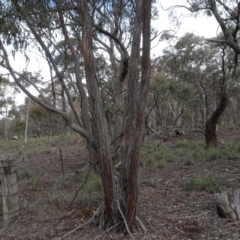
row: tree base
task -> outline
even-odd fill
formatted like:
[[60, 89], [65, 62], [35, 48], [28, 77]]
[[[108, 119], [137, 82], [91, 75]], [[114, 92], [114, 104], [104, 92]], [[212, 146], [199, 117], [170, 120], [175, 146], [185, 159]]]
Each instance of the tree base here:
[[233, 201], [233, 202], [231, 205], [229, 202], [228, 197], [226, 192], [218, 193], [216, 196], [216, 205], [217, 211], [220, 217], [225, 218], [229, 218], [235, 220], [235, 219], [240, 220], [240, 188], [234, 190]]

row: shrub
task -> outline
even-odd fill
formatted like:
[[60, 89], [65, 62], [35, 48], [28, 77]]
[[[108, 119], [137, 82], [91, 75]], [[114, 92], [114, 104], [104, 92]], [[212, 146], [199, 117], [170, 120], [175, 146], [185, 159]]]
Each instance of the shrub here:
[[214, 161], [218, 159], [222, 158], [223, 155], [221, 150], [219, 148], [215, 148], [211, 147], [210, 149], [209, 147], [206, 151], [206, 160], [209, 161]]
[[19, 168], [21, 169], [17, 169], [17, 177], [18, 181], [26, 180], [30, 182], [34, 182], [36, 178], [36, 173], [35, 169], [29, 168]]
[[154, 168], [164, 167], [165, 164], [174, 160], [174, 155], [171, 148], [168, 147], [162, 144], [160, 145], [158, 141], [153, 141], [153, 142], [146, 144], [142, 149], [140, 153], [140, 163], [141, 161], [142, 165], [146, 165], [147, 164]]
[[46, 154], [47, 155], [52, 153], [52, 149], [50, 148], [46, 148], [47, 149], [43, 149], [41, 152], [41, 154]]
[[201, 161], [205, 160], [205, 149], [203, 145], [195, 141], [185, 140], [183, 141], [179, 141], [177, 142], [177, 146], [181, 160], [186, 164], [191, 164], [195, 161]]
[[177, 148], [189, 149], [194, 150], [200, 148], [198, 147], [202, 148], [201, 144], [198, 142], [197, 141], [185, 140], [181, 141], [183, 140], [179, 141], [178, 140], [176, 144]]
[[185, 190], [190, 191], [196, 190], [199, 191], [204, 191], [208, 193], [212, 193], [219, 192], [221, 191], [221, 187], [223, 183], [223, 179], [222, 178], [211, 175], [206, 176], [208, 177], [193, 177], [189, 179], [185, 185]]

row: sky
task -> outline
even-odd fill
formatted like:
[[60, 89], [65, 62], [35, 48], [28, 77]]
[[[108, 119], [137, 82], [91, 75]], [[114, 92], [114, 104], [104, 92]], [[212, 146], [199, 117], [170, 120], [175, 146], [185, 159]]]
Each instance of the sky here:
[[185, 33], [190, 32], [194, 33], [194, 34], [199, 36], [203, 36], [207, 38], [216, 36], [216, 33], [220, 31], [221, 30], [217, 27], [219, 26], [217, 22], [213, 16], [212, 17], [208, 17], [201, 14], [200, 13], [198, 17], [191, 16], [191, 14], [187, 9], [183, 8], [179, 8], [175, 10], [175, 14], [172, 15], [176, 17], [177, 17], [181, 23], [179, 27], [180, 28], [176, 28], [174, 23], [171, 18], [169, 18], [170, 11], [165, 11], [162, 9], [167, 9], [176, 4], [181, 5], [187, 5], [185, 0], [160, 0], [162, 7], [159, 8], [159, 19], [156, 21], [159, 25], [159, 30], [171, 29], [176, 31], [176, 34], [180, 37], [184, 35]]
[[[188, 32], [194, 33], [195, 35], [202, 36], [208, 38], [214, 37], [220, 30], [218, 26], [217, 22], [214, 17], [209, 17], [201, 15], [197, 17], [191, 17], [189, 13], [185, 8], [181, 8], [176, 11], [173, 16], [180, 20], [181, 24], [178, 28], [169, 17], [169, 11], [165, 11], [159, 8], [159, 15], [158, 19], [151, 23], [158, 29], [159, 33], [165, 30], [173, 30], [178, 37], [182, 36]], [[35, 54], [32, 53], [31, 60], [26, 66], [24, 59], [20, 57], [16, 57], [15, 61], [12, 62], [13, 67], [15, 67], [19, 70], [36, 71], [41, 71], [44, 78], [48, 80], [50, 78], [49, 73], [49, 69], [48, 64]], [[163, 8], [167, 8], [176, 4], [180, 5], [186, 4], [186, 0], [161, 0], [161, 5], [162, 3]], [[157, 39], [156, 42], [152, 44], [154, 47], [152, 56], [160, 55], [162, 50], [166, 45], [161, 41], [157, 47], [156, 45], [158, 41]], [[17, 105], [24, 103], [25, 94], [22, 93], [18, 96], [17, 101]]]

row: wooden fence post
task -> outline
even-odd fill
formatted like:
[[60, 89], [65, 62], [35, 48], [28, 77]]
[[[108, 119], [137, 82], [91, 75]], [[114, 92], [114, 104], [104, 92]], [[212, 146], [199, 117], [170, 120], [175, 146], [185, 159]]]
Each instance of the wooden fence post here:
[[3, 212], [3, 216], [4, 222], [8, 222], [9, 221], [15, 217], [17, 217], [19, 213], [19, 207], [18, 188], [17, 183], [16, 166], [15, 168], [16, 162], [16, 155], [14, 154], [8, 154], [6, 155], [0, 155], [0, 173], [2, 189], [2, 194]]

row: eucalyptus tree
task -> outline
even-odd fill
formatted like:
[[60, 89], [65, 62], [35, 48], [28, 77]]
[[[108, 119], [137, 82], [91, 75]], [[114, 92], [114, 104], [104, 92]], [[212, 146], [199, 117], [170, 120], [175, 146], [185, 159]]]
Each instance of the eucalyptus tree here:
[[[88, 1], [84, 0], [45, 0], [41, 1], [27, 0], [0, 1], [1, 13], [0, 20], [1, 38], [0, 42], [1, 60], [1, 66], [7, 69], [18, 86], [34, 101], [44, 108], [61, 116], [70, 128], [79, 133], [86, 141], [86, 145], [89, 152], [90, 163], [94, 166], [101, 176], [104, 194], [104, 206], [101, 221], [101, 227], [112, 226], [119, 223], [120, 229], [131, 231], [136, 217], [138, 194], [138, 156], [142, 135], [142, 129], [144, 121], [144, 108], [149, 85], [150, 66], [151, 0]], [[23, 53], [28, 58], [28, 52], [32, 47], [41, 54], [49, 64], [51, 70], [61, 84], [66, 100], [72, 111], [71, 115], [66, 111], [57, 107], [54, 100], [54, 89], [51, 102], [42, 94], [36, 97], [24, 86], [18, 77], [9, 57], [9, 51]], [[113, 88], [116, 93], [111, 99], [116, 106], [122, 105], [122, 117], [114, 120], [117, 129], [114, 140], [111, 145], [110, 130], [106, 117], [103, 83], [108, 84], [109, 76], [114, 79]], [[117, 143], [120, 148], [119, 155], [121, 162], [120, 172], [113, 168], [112, 146]], [[70, 92], [76, 89], [81, 106], [79, 113]], [[61, 53], [66, 58], [70, 57], [71, 62], [66, 62], [59, 64], [58, 60]], [[65, 80], [68, 73], [74, 75], [72, 84]], [[111, 64], [111, 72], [106, 72], [107, 66]], [[99, 69], [99, 62], [106, 65]], [[63, 45], [58, 45], [59, 41], [64, 41]]]
[[239, 65], [238, 60], [240, 52], [239, 38], [240, 22], [240, 5], [239, 1], [234, 1], [228, 0], [224, 1], [220, 0], [189, 0], [186, 5], [177, 5], [172, 7], [172, 9], [182, 7], [197, 15], [202, 12], [209, 16], [214, 16], [219, 25], [223, 35], [223, 38], [215, 37], [216, 33], [213, 32], [213, 38], [208, 40], [210, 42], [214, 42], [222, 46], [224, 52], [224, 45], [229, 46], [233, 51], [232, 55], [233, 57], [231, 72], [231, 77], [226, 80], [226, 74], [223, 70], [223, 78], [221, 90], [219, 93], [219, 100], [216, 109], [213, 113], [209, 118], [206, 125], [206, 131], [210, 133], [206, 137], [206, 142], [210, 145], [217, 146], [216, 135], [216, 126], [220, 119], [228, 104], [229, 100], [229, 91], [235, 84], [239, 75], [238, 72]]
[[[192, 117], [197, 114], [202, 118], [200, 122], [204, 129], [207, 146], [217, 146], [216, 126], [227, 105], [226, 92], [227, 91], [222, 89], [231, 79], [228, 66], [233, 60], [231, 56], [232, 52], [224, 45], [213, 42], [214, 43], [209, 43], [204, 39], [188, 33], [177, 41], [175, 45], [170, 46], [164, 50], [163, 56], [156, 61], [162, 66], [162, 71], [164, 71], [171, 83], [170, 88], [178, 100], [185, 102], [186, 109], [191, 110]], [[222, 97], [223, 91], [225, 93]], [[193, 127], [196, 125], [192, 123]]]

